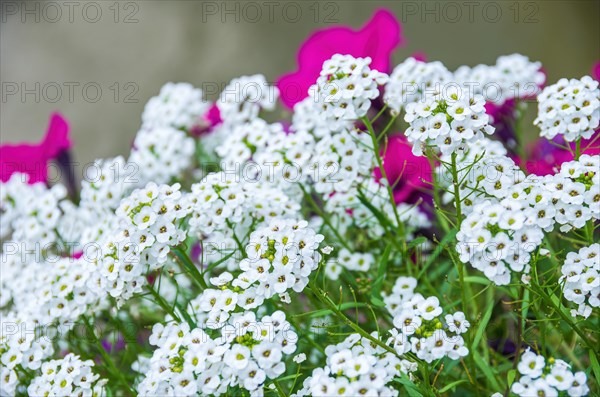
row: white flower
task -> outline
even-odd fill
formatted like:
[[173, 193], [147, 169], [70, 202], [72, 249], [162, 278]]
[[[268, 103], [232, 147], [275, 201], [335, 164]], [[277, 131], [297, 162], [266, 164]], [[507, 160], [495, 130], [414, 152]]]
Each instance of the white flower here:
[[556, 84], [546, 87], [538, 97], [538, 116], [533, 123], [541, 128], [541, 136], [552, 139], [559, 134], [563, 135], [564, 139], [569, 142], [575, 141], [580, 138], [589, 139], [600, 122], [599, 110], [600, 106], [600, 91], [597, 81], [588, 76], [584, 76], [580, 80], [574, 79], [561, 79]]
[[449, 330], [458, 334], [461, 334], [466, 332], [470, 326], [470, 322], [466, 319], [464, 313], [459, 311], [451, 315], [446, 315], [445, 320]]
[[324, 62], [321, 73], [316, 83], [309, 90], [310, 97], [321, 107], [326, 119], [334, 123], [341, 121], [353, 121], [365, 116], [371, 105], [371, 101], [379, 96], [379, 87], [387, 82], [388, 78], [386, 74], [370, 69], [371, 58], [355, 58], [350, 55], [335, 54], [332, 58]]
[[158, 96], [151, 98], [145, 107], [142, 117], [142, 122], [145, 127], [172, 127], [176, 129], [189, 129], [198, 122], [199, 117], [206, 113], [210, 105], [203, 100], [203, 94], [202, 90], [195, 88], [190, 83], [167, 83], [162, 87]]
[[298, 364], [300, 364], [306, 360], [306, 355], [303, 353], [297, 354], [299, 355], [294, 356], [293, 361]]

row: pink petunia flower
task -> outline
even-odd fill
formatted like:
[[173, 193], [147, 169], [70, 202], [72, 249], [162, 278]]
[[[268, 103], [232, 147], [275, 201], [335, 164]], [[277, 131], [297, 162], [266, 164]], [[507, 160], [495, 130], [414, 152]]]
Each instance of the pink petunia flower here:
[[600, 81], [600, 61], [598, 61], [594, 66], [592, 70], [592, 77], [597, 80]]
[[378, 9], [362, 29], [357, 31], [345, 26], [332, 27], [316, 31], [302, 44], [297, 56], [298, 70], [280, 77], [276, 84], [280, 91], [282, 101], [289, 109], [308, 96], [308, 89], [317, 80], [324, 62], [336, 53], [358, 57], [371, 57], [372, 61], [370, 68], [383, 72], [389, 72], [391, 67], [391, 54], [394, 49], [405, 41], [401, 38], [401, 25], [392, 13], [384, 9]]
[[221, 117], [220, 110], [215, 102], [207, 111], [204, 115], [202, 115], [197, 124], [192, 127], [190, 133], [195, 136], [200, 136], [212, 132], [214, 128], [223, 123]]
[[[541, 138], [532, 145], [527, 148], [528, 155], [528, 159], [524, 167], [528, 173], [542, 176], [556, 173], [562, 163], [574, 160], [575, 142], [568, 143], [556, 136], [554, 142], [564, 146], [568, 144], [572, 151], [566, 150], [551, 143], [546, 138]], [[588, 140], [582, 139], [581, 144], [581, 154], [596, 155], [600, 154], [600, 129]], [[521, 164], [522, 160], [518, 156], [515, 160], [517, 164]]]
[[47, 182], [48, 176], [48, 162], [53, 159], [57, 158], [62, 152], [69, 149], [72, 145], [69, 135], [69, 123], [58, 113], [53, 113], [50, 119], [48, 128], [45, 136], [41, 143], [35, 144], [21, 143], [23, 144], [8, 144], [0, 146], [0, 180], [4, 182], [8, 180], [13, 173], [19, 172], [29, 175], [28, 183]]
[[[396, 203], [415, 203], [429, 187], [432, 180], [432, 172], [430, 164], [426, 157], [413, 155], [411, 145], [403, 135], [391, 135], [389, 139], [383, 155], [383, 165], [389, 182], [393, 188], [394, 198]], [[374, 172], [377, 179], [381, 178], [381, 171], [377, 168]]]

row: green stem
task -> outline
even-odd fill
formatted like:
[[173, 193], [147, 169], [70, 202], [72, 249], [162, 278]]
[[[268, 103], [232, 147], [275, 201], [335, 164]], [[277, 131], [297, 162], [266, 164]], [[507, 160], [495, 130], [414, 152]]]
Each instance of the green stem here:
[[362, 117], [361, 119], [367, 128], [369, 132], [373, 145], [373, 149], [378, 166], [381, 173], [382, 178], [387, 181], [386, 186], [389, 197], [397, 224], [397, 226], [399, 233], [399, 237], [404, 240], [405, 236], [404, 230], [404, 226], [400, 220], [391, 185], [386, 173], [381, 156], [378, 141], [376, 135], [374, 131], [371, 123], [366, 117]]
[[323, 212], [310, 194], [305, 189], [300, 183], [299, 186], [302, 191], [305, 198], [317, 213], [323, 220], [329, 228], [335, 235], [339, 241], [342, 246], [352, 252], [353, 250], [345, 240], [340, 234], [338, 230], [332, 224], [328, 216]]
[[[344, 313], [340, 311], [336, 304], [322, 291], [311, 281], [309, 284], [310, 289], [317, 298], [317, 299], [323, 303], [341, 320], [348, 326], [363, 337], [367, 339], [385, 350], [401, 358], [406, 358], [397, 354], [396, 349], [394, 349], [364, 330], [357, 324], [350, 320]], [[411, 354], [409, 353], [405, 355], [415, 361], [417, 359]]]
[[95, 331], [91, 324], [89, 320], [86, 316], [81, 316], [91, 337], [94, 344], [106, 365], [107, 365], [108, 369], [112, 376], [116, 377], [119, 381], [131, 395], [135, 395], [135, 393], [125, 378], [122, 371], [117, 368], [110, 356], [106, 351], [98, 338], [95, 333]]
[[195, 283], [203, 290], [208, 288], [208, 287], [204, 278], [196, 266], [192, 261], [184, 249], [179, 247], [173, 247], [172, 251], [179, 260], [190, 276]]
[[456, 207], [457, 217], [457, 226], [462, 222], [462, 217], [461, 202], [459, 190], [459, 184], [457, 166], [456, 159], [458, 155], [454, 152], [451, 156], [452, 162], [451, 167], [452, 177], [453, 179], [454, 197]]
[[581, 138], [578, 138], [576, 141], [576, 147], [575, 151], [574, 158], [575, 161], [579, 160], [579, 159], [581, 155]]

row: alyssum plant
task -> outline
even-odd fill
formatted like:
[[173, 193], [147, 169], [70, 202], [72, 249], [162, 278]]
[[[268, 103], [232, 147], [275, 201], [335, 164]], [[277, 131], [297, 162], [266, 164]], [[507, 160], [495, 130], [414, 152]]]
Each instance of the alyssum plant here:
[[[331, 28], [304, 43], [302, 65], [272, 87], [261, 74], [234, 79], [213, 105], [191, 84], [168, 84], [147, 104], [129, 157], [99, 160], [76, 194], [47, 181], [46, 162], [69, 149], [68, 123], [54, 114], [47, 137], [39, 146], [2, 146], [2, 179], [0, 201], [2, 220], [0, 391], [3, 396], [112, 396], [131, 395], [418, 396], [465, 395], [576, 396], [598, 393], [599, 365], [600, 248], [597, 231], [600, 214], [600, 158], [595, 143], [600, 116], [599, 83], [588, 76], [545, 86], [541, 65], [520, 55], [501, 56], [496, 64], [448, 70], [443, 64], [410, 57], [390, 71], [390, 53], [400, 42], [400, 27], [389, 13], [380, 10], [362, 30]], [[268, 121], [280, 98], [293, 111], [290, 121]], [[537, 99], [539, 112], [533, 126], [523, 123], [526, 106]], [[538, 128], [542, 138], [530, 148], [522, 140]], [[328, 53], [314, 40], [328, 41], [337, 53]]]

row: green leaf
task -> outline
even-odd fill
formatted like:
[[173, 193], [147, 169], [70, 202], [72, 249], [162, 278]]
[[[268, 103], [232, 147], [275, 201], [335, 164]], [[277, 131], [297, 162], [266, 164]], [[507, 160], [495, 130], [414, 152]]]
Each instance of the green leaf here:
[[600, 365], [596, 356], [594, 352], [590, 349], [589, 353], [590, 361], [592, 367], [592, 371], [593, 371], [597, 382], [600, 381]]
[[440, 254], [445, 248], [449, 241], [453, 240], [457, 232], [456, 229], [451, 229], [442, 240], [436, 247], [419, 273], [418, 278], [419, 279], [424, 275], [430, 265], [434, 263], [437, 259]]
[[374, 306], [379, 307], [385, 307], [385, 303], [380, 298], [373, 296], [371, 296], [371, 302], [372, 302]]
[[516, 370], [514, 369], [512, 369], [507, 372], [507, 383], [509, 386], [513, 383], [516, 376]]
[[384, 279], [387, 271], [388, 261], [389, 263], [389, 258], [392, 248], [392, 244], [388, 243], [383, 253], [379, 262], [378, 268], [377, 277], [375, 281], [372, 285], [372, 298], [379, 298]]
[[478, 351], [474, 350], [471, 353], [477, 366], [479, 367], [489, 381], [492, 386], [493, 390], [500, 390], [502, 389], [496, 378], [495, 378], [490, 365], [483, 360]]
[[483, 334], [485, 331], [491, 317], [493, 309], [495, 305], [495, 301], [491, 300], [489, 303], [485, 313], [479, 325], [471, 346], [471, 350], [474, 351], [478, 345], [482, 338]]
[[405, 386], [405, 389], [408, 394], [412, 397], [423, 397], [423, 395], [419, 390], [415, 384], [407, 378], [403, 376], [404, 377], [398, 377], [393, 379]]
[[205, 272], [208, 272], [219, 265], [232, 257], [236, 252], [237, 251], [232, 251], [232, 252], [225, 256], [219, 260], [211, 264], [207, 267]]
[[469, 382], [465, 379], [461, 379], [463, 380], [458, 380], [447, 385], [441, 389], [438, 390], [440, 394], [448, 391], [451, 389], [453, 389], [460, 384], [464, 383], [468, 383]]
[[407, 246], [410, 249], [418, 246], [428, 241], [428, 239], [427, 238], [423, 236], [420, 236], [410, 241]]

